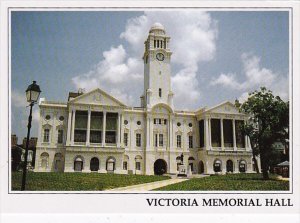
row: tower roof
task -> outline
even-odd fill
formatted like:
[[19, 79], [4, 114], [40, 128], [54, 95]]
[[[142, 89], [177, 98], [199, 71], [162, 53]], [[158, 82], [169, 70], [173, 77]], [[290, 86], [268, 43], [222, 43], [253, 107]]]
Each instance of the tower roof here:
[[165, 31], [165, 30], [164, 26], [160, 23], [156, 22], [157, 23], [154, 23], [151, 27], [149, 32], [152, 32], [156, 30], [160, 30]]

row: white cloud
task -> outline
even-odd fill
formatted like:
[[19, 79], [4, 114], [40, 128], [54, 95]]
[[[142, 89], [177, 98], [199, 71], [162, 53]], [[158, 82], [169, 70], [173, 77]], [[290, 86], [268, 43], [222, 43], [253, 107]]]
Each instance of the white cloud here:
[[17, 91], [12, 91], [11, 94], [11, 102], [12, 106], [17, 107], [26, 107], [28, 105], [25, 93], [26, 92], [22, 93], [21, 93]]
[[238, 99], [240, 103], [244, 103], [248, 98], [249, 97], [249, 93], [247, 92], [243, 92], [245, 93], [242, 93]]
[[[150, 28], [155, 22], [159, 22], [164, 25], [167, 35], [171, 36], [170, 48], [173, 52], [172, 59], [172, 65], [177, 64], [179, 68], [174, 74], [172, 78], [173, 90], [175, 94], [174, 99], [175, 106], [179, 108], [184, 108], [194, 106], [200, 95], [200, 90], [197, 79], [198, 63], [202, 61], [208, 61], [214, 58], [216, 49], [217, 27], [217, 23], [210, 17], [209, 13], [196, 11], [165, 12], [153, 11], [149, 11], [140, 16], [132, 18], [128, 20], [124, 31], [120, 35], [120, 39], [126, 40], [128, 47], [121, 45], [117, 47], [111, 47], [111, 49], [103, 53], [103, 58], [91, 71], [73, 78], [72, 80], [76, 87], [85, 88], [89, 90], [96, 87], [100, 87], [117, 97], [122, 98], [124, 102], [130, 104], [139, 102], [139, 97], [143, 92], [143, 63], [141, 58], [144, 50], [144, 42], [146, 39]], [[181, 100], [187, 97], [189, 97], [189, 100]], [[135, 86], [133, 90], [132, 86]]]
[[211, 82], [212, 85], [221, 85], [232, 88], [233, 89], [239, 89], [241, 88], [241, 84], [236, 81], [236, 75], [231, 73], [227, 74], [223, 74], [223, 73], [216, 79], [215, 79], [212, 81]]
[[[93, 68], [89, 72], [85, 74], [76, 76], [72, 80], [77, 88], [83, 88], [87, 91], [91, 90], [95, 88], [99, 87], [107, 91], [117, 98], [125, 103], [132, 103], [131, 97], [128, 93], [128, 89], [132, 88], [132, 84], [141, 86], [142, 84], [143, 76], [141, 72], [143, 71], [142, 63], [137, 59], [133, 57], [128, 57], [123, 45], [119, 45], [118, 47], [111, 47], [110, 50], [103, 52], [103, 59]], [[139, 92], [141, 95], [142, 91]]]
[[[288, 77], [283, 76], [269, 69], [265, 68], [261, 66], [261, 59], [257, 56], [253, 54], [249, 53], [243, 53], [241, 56], [241, 60], [243, 67], [243, 77], [244, 81], [237, 81], [237, 75], [232, 73], [224, 74], [220, 74], [218, 78], [213, 79], [210, 83], [212, 86], [219, 85], [229, 88], [233, 90], [237, 90], [248, 91], [256, 89], [260, 87], [264, 86], [272, 90], [275, 95], [279, 95], [284, 99], [288, 99]], [[240, 96], [240, 100], [243, 101], [247, 99], [248, 94], [249, 93], [245, 92]]]

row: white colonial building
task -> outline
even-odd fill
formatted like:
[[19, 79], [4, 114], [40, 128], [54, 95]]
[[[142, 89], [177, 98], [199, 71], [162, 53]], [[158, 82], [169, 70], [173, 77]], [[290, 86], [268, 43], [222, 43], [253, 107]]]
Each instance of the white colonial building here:
[[55, 102], [41, 99], [39, 104], [40, 108], [40, 119], [36, 157], [35, 171], [53, 171], [72, 172], [77, 171], [88, 172], [132, 174], [145, 174], [149, 175], [166, 173], [177, 174], [181, 154], [183, 154], [183, 162], [191, 174], [203, 174], [234, 172], [253, 172], [252, 153], [249, 139], [242, 134], [241, 127], [248, 116], [239, 112], [231, 102], [225, 102], [211, 108], [202, 108], [196, 111], [179, 111], [174, 108], [173, 101], [174, 94], [171, 88], [171, 71], [170, 62], [172, 53], [169, 47], [170, 38], [166, 35], [164, 27], [157, 22], [151, 27], [148, 37], [145, 42], [144, 63], [144, 91], [141, 97], [141, 107], [129, 107], [102, 90], [98, 88], [86, 93], [69, 93], [68, 102]]

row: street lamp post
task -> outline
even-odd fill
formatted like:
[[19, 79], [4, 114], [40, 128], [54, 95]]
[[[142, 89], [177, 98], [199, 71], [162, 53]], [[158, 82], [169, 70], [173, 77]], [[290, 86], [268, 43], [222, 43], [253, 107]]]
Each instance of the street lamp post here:
[[28, 126], [27, 135], [26, 144], [24, 161], [23, 170], [22, 181], [21, 190], [24, 191], [25, 189], [26, 180], [27, 166], [27, 161], [29, 142], [30, 133], [32, 118], [32, 108], [33, 106], [37, 101], [39, 97], [41, 91], [39, 87], [40, 86], [36, 84], [36, 81], [33, 81], [33, 83], [27, 87], [26, 94], [27, 102], [29, 102], [30, 109], [30, 113], [28, 119], [28, 123], [27, 128]]

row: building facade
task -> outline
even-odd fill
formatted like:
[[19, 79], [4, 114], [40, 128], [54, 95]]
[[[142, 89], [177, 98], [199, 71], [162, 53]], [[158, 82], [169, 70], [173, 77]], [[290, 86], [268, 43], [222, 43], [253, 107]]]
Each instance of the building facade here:
[[70, 93], [67, 102], [55, 102], [41, 99], [39, 104], [40, 110], [40, 120], [37, 146], [35, 171], [42, 172], [58, 171], [63, 172], [91, 172], [129, 174], [177, 174], [181, 154], [183, 154], [183, 164], [187, 167], [189, 174], [198, 174], [253, 172], [252, 153], [249, 139], [242, 133], [241, 128], [243, 124], [247, 119], [246, 115], [239, 112], [231, 102], [225, 102], [211, 108], [202, 108], [195, 111], [179, 111], [174, 108], [173, 101], [174, 94], [171, 88], [171, 68], [170, 63], [172, 54], [169, 44], [170, 38], [161, 24], [155, 23], [150, 29], [148, 37], [145, 42], [145, 51], [143, 56], [144, 66], [144, 88], [140, 107], [130, 107], [98, 88], [86, 93]]

